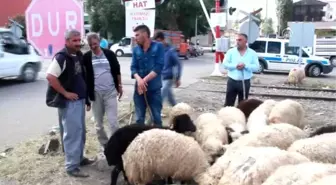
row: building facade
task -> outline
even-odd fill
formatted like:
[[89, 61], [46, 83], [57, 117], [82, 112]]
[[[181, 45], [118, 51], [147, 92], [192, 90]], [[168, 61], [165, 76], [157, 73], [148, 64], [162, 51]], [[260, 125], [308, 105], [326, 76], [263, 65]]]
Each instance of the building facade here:
[[0, 11], [0, 27], [5, 27], [8, 22], [8, 18], [16, 17], [14, 16], [18, 15], [24, 15], [26, 9], [32, 0], [1, 0]]
[[300, 21], [315, 22], [322, 21], [322, 19], [325, 15], [325, 13], [323, 10], [323, 9], [328, 3], [323, 2], [318, 0], [302, 0], [293, 4], [293, 10], [292, 21]]

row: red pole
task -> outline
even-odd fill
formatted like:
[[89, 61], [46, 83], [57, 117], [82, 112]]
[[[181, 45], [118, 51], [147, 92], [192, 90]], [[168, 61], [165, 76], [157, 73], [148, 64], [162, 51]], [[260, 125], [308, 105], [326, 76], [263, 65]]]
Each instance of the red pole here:
[[[216, 13], [220, 13], [220, 0], [215, 0], [215, 11]], [[221, 59], [221, 52], [216, 51], [215, 54], [215, 62], [218, 63], [219, 63], [219, 62]], [[220, 38], [221, 37], [220, 34], [220, 27], [218, 24], [215, 29], [216, 35], [216, 39]]]

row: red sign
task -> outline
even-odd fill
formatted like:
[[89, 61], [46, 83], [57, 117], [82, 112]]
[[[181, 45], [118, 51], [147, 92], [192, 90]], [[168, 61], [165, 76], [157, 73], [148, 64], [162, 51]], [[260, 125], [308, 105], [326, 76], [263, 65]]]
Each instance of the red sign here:
[[65, 41], [65, 32], [70, 29], [76, 29], [84, 35], [84, 22], [83, 7], [83, 3], [80, 3], [76, 0], [33, 0], [26, 11], [27, 40], [42, 54], [48, 58], [52, 57], [57, 52], [64, 47]]

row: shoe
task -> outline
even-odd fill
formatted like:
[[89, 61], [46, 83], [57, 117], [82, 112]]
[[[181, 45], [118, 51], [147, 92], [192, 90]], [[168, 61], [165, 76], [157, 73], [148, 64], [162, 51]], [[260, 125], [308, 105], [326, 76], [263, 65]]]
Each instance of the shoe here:
[[90, 160], [90, 159], [84, 157], [82, 161], [80, 162], [80, 166], [85, 166], [93, 164], [95, 161], [94, 160]]
[[79, 168], [77, 168], [71, 171], [67, 171], [67, 173], [69, 176], [76, 177], [85, 178], [89, 177], [89, 174], [86, 173], [81, 171]]

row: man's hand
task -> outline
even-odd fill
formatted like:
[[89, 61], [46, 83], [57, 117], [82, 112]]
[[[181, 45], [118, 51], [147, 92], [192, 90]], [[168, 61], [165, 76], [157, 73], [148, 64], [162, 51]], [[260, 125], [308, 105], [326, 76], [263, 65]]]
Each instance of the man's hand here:
[[181, 81], [179, 80], [178, 79], [175, 83], [177, 89], [181, 84]]
[[77, 100], [78, 100], [78, 95], [74, 93], [68, 92], [67, 91], [64, 95], [64, 97], [68, 99], [69, 100], [74, 100], [72, 101]]
[[242, 70], [245, 66], [245, 64], [243, 63], [239, 63], [236, 68], [239, 70]]
[[147, 82], [140, 78], [137, 80], [138, 90], [138, 92], [140, 95], [144, 93], [146, 90], [147, 92]]
[[123, 91], [122, 86], [119, 86], [118, 89], [118, 94], [119, 98], [118, 96], [118, 100], [119, 102], [123, 94]]
[[88, 113], [91, 109], [91, 105], [86, 105], [86, 110]]

